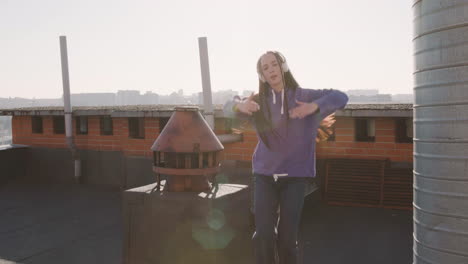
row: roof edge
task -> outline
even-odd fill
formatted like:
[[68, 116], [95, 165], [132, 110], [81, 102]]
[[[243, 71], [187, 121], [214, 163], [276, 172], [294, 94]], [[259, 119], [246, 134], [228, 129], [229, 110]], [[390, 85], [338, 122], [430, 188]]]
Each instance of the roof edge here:
[[[120, 106], [88, 107], [74, 107], [73, 116], [99, 116], [124, 117], [170, 117], [175, 107], [171, 105], [149, 105], [147, 106]], [[348, 104], [345, 108], [336, 112], [336, 116], [351, 117], [413, 117], [413, 104]], [[63, 107], [39, 107], [35, 108], [26, 108], [4, 109], [0, 109], [0, 116], [60, 116], [64, 115]], [[227, 117], [224, 113], [221, 105], [216, 105], [214, 112], [216, 118], [221, 118]], [[201, 107], [200, 112], [204, 113]]]

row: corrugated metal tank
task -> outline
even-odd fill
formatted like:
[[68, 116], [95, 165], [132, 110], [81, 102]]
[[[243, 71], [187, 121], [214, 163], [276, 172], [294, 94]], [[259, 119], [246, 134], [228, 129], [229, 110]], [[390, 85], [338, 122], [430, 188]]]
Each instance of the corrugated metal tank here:
[[454, 263], [468, 263], [468, 0], [413, 0], [414, 22], [414, 57], [415, 61], [414, 84], [415, 103], [414, 108], [414, 247], [413, 263], [449, 264]]

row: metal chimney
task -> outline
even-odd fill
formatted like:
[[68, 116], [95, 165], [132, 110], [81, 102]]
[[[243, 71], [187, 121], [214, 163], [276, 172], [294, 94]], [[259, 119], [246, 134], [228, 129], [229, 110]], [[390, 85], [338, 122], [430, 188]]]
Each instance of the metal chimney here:
[[414, 57], [415, 61], [414, 80], [415, 103], [414, 108], [414, 247], [413, 263], [435, 264], [468, 263], [468, 0], [451, 1], [443, 0], [413, 0], [414, 26]]
[[219, 154], [224, 148], [223, 146], [200, 113], [198, 107], [177, 107], [166, 125], [152, 146], [153, 154], [153, 170], [157, 175], [158, 187], [160, 180], [160, 173], [167, 176], [166, 187], [168, 191], [206, 191], [210, 190], [211, 186], [209, 182], [219, 172], [220, 158]]

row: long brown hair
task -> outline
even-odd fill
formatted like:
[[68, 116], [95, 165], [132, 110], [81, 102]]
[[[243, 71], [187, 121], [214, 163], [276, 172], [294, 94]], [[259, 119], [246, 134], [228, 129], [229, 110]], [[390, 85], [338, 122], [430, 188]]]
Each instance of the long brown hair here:
[[[279, 136], [278, 135], [273, 128], [271, 116], [271, 111], [268, 103], [268, 99], [271, 95], [270, 90], [272, 89], [268, 82], [259, 79], [259, 87], [258, 94], [254, 95], [254, 99], [259, 105], [261, 109], [253, 114], [254, 122], [260, 138], [267, 147], [270, 148], [267, 136], [267, 133], [271, 133], [275, 136]], [[286, 124], [289, 125], [289, 110], [287, 94], [291, 88], [294, 92], [299, 86], [299, 85], [289, 69], [286, 72], [282, 71], [282, 79], [284, 86], [284, 111], [286, 114]], [[332, 127], [335, 122], [334, 116], [332, 115], [325, 118], [321, 123], [316, 138], [316, 142], [327, 140], [333, 133]], [[286, 64], [286, 59], [282, 54], [276, 51], [268, 51], [260, 57], [257, 62], [257, 72], [259, 76], [263, 75], [261, 65], [261, 58], [268, 53], [273, 54], [279, 64], [281, 69], [283, 69], [283, 64]]]
[[[270, 90], [272, 89], [268, 82], [259, 79], [259, 87], [258, 94], [254, 96], [254, 100], [260, 105], [260, 110], [254, 113], [253, 117], [255, 122], [256, 128], [261, 139], [268, 148], [270, 147], [266, 134], [273, 131], [273, 135], [277, 136], [273, 129], [271, 115], [271, 111], [268, 103], [268, 99], [271, 95]], [[289, 124], [289, 118], [287, 93], [290, 89], [295, 90], [299, 85], [293, 76], [289, 69], [285, 72], [282, 71], [282, 79], [284, 86], [285, 91], [284, 92], [285, 97], [284, 100], [284, 106], [287, 120], [287, 124]], [[273, 54], [281, 68], [281, 70], [286, 62], [285, 57], [280, 53], [276, 51], [268, 51], [260, 57], [257, 62], [257, 72], [259, 76], [263, 75], [261, 65], [261, 59], [264, 55], [269, 54]]]

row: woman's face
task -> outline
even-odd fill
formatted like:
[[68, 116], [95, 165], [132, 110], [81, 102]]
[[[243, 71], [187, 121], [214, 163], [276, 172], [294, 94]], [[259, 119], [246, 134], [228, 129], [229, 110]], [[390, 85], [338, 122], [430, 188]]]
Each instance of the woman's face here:
[[263, 55], [260, 60], [261, 66], [261, 70], [264, 78], [269, 85], [273, 87], [282, 84], [282, 78], [283, 78], [281, 66], [274, 55], [274, 54], [270, 53], [266, 53], [268, 54]]

